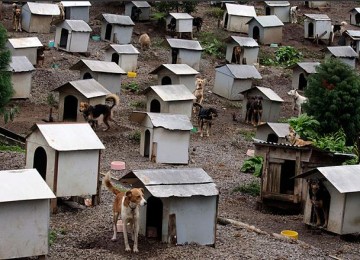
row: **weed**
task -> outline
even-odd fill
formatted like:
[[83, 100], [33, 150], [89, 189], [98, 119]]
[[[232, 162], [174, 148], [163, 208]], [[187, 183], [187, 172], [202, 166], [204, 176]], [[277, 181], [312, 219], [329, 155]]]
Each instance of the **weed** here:
[[137, 130], [133, 132], [129, 135], [129, 139], [134, 141], [138, 143], [140, 143], [141, 137], [141, 132], [138, 130]]
[[146, 101], [142, 101], [144, 100], [140, 101], [134, 101], [130, 103], [131, 106], [135, 108], [146, 108]]
[[218, 36], [215, 34], [211, 32], [201, 32], [199, 36], [199, 40], [204, 49], [204, 52], [211, 56], [214, 56], [220, 59], [224, 58], [225, 56], [226, 49], [226, 45], [224, 41]]
[[252, 141], [253, 137], [255, 137], [255, 132], [256, 131], [252, 130], [241, 129], [240, 131], [239, 129], [239, 134], [247, 141]]
[[131, 82], [127, 84], [122, 87], [126, 90], [129, 90], [130, 92], [137, 93], [141, 90], [140, 89], [137, 83], [133, 82]]
[[49, 235], [49, 239], [48, 237], [49, 241], [49, 245], [52, 246], [54, 244], [57, 237], [57, 232], [54, 230], [50, 230]]
[[247, 184], [244, 184], [237, 187], [233, 189], [232, 193], [236, 192], [240, 192], [251, 195], [252, 196], [259, 196], [260, 194], [260, 185], [259, 180], [253, 180], [253, 181]]
[[7, 145], [2, 143], [0, 143], [0, 151], [7, 151], [14, 152], [25, 153], [25, 150], [22, 148], [18, 146]]

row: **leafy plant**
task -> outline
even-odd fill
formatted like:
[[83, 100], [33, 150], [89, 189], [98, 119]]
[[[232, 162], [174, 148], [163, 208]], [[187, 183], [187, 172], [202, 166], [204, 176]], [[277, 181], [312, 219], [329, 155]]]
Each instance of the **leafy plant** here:
[[244, 172], [248, 172], [253, 173], [254, 176], [256, 177], [260, 177], [262, 172], [263, 158], [260, 156], [255, 156], [251, 158], [246, 160], [245, 160], [240, 170], [240, 171]]
[[131, 82], [124, 86], [124, 89], [131, 91], [129, 92], [137, 93], [141, 90], [140, 89], [137, 83], [133, 82]]
[[240, 192], [251, 195], [252, 196], [259, 196], [260, 194], [260, 185], [259, 181], [255, 180], [254, 180], [248, 184], [241, 185], [233, 190], [233, 192]]
[[204, 52], [212, 56], [214, 56], [220, 59], [224, 58], [226, 50], [226, 46], [225, 42], [219, 39], [214, 33], [208, 32], [201, 32], [199, 36], [199, 40], [204, 49]]
[[288, 121], [289, 124], [301, 138], [312, 139], [316, 138], [317, 134], [317, 129], [319, 128], [320, 124], [317, 120], [315, 120], [313, 116], [309, 116], [305, 113], [303, 114], [302, 114], [298, 117], [291, 117]]
[[279, 47], [275, 52], [275, 58], [276, 64], [286, 66], [290, 66], [295, 64], [301, 60], [303, 56], [301, 52], [298, 51], [298, 50], [291, 46], [282, 46], [284, 47]]
[[49, 239], [48, 237], [49, 241], [49, 245], [52, 246], [54, 244], [57, 237], [57, 232], [54, 230], [50, 230], [49, 235]]
[[341, 129], [337, 131], [337, 132], [324, 135], [313, 140], [313, 145], [321, 149], [326, 150], [331, 152], [352, 153], [353, 151], [353, 146], [346, 146], [346, 137], [345, 133], [343, 129]]

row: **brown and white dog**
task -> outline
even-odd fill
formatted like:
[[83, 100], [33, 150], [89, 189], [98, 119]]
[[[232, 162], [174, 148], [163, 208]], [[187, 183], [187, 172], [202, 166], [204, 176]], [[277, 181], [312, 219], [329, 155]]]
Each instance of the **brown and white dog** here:
[[292, 127], [289, 127], [289, 134], [285, 136], [285, 138], [291, 145], [300, 146], [305, 146], [310, 145], [313, 143], [310, 141], [306, 141], [302, 139], [300, 139]]
[[117, 241], [117, 221], [120, 214], [123, 224], [123, 231], [125, 247], [125, 251], [131, 251], [128, 240], [128, 227], [130, 227], [132, 234], [132, 238], [134, 242], [133, 248], [133, 252], [138, 252], [138, 244], [139, 222], [139, 207], [148, 204], [144, 198], [143, 189], [141, 188], [134, 188], [126, 192], [122, 192], [113, 186], [110, 180], [110, 172], [108, 172], [104, 178], [103, 183], [110, 191], [116, 195], [113, 205], [113, 234], [112, 241]]
[[14, 3], [13, 6], [13, 29], [16, 31], [22, 31], [21, 22], [22, 24], [21, 17], [21, 7]]
[[320, 226], [324, 228], [326, 228], [328, 223], [328, 217], [330, 202], [330, 195], [329, 193], [322, 182], [318, 179], [310, 179], [306, 182], [308, 182], [309, 188], [309, 196], [315, 213], [316, 219], [316, 226]]

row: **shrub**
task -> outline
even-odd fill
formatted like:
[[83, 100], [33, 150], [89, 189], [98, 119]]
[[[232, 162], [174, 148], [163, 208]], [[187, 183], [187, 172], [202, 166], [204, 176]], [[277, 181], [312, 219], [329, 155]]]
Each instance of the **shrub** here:
[[226, 47], [226, 45], [224, 41], [220, 39], [214, 33], [206, 32], [200, 32], [199, 39], [200, 42], [204, 49], [204, 52], [208, 54], [217, 58], [221, 59], [225, 57]]
[[282, 46], [284, 47], [279, 47], [275, 52], [275, 54], [276, 64], [286, 66], [290, 66], [295, 64], [301, 60], [303, 56], [301, 52], [298, 51], [298, 50], [291, 46]]
[[261, 156], [255, 156], [251, 158], [244, 161], [243, 165], [240, 170], [240, 171], [244, 172], [248, 172], [253, 173], [254, 176], [256, 177], [260, 177], [262, 173], [263, 159]]
[[140, 90], [140, 89], [137, 83], [133, 82], [131, 82], [123, 86], [124, 89], [134, 93], [138, 93]]

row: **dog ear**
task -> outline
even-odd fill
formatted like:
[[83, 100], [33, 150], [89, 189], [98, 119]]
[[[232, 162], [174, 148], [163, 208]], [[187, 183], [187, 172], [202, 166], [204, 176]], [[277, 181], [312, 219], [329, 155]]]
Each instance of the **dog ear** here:
[[141, 191], [144, 195], [144, 189], [142, 188], [140, 188]]
[[132, 193], [130, 189], [129, 191], [127, 191], [125, 195], [126, 195], [126, 197], [130, 198], [132, 195]]

